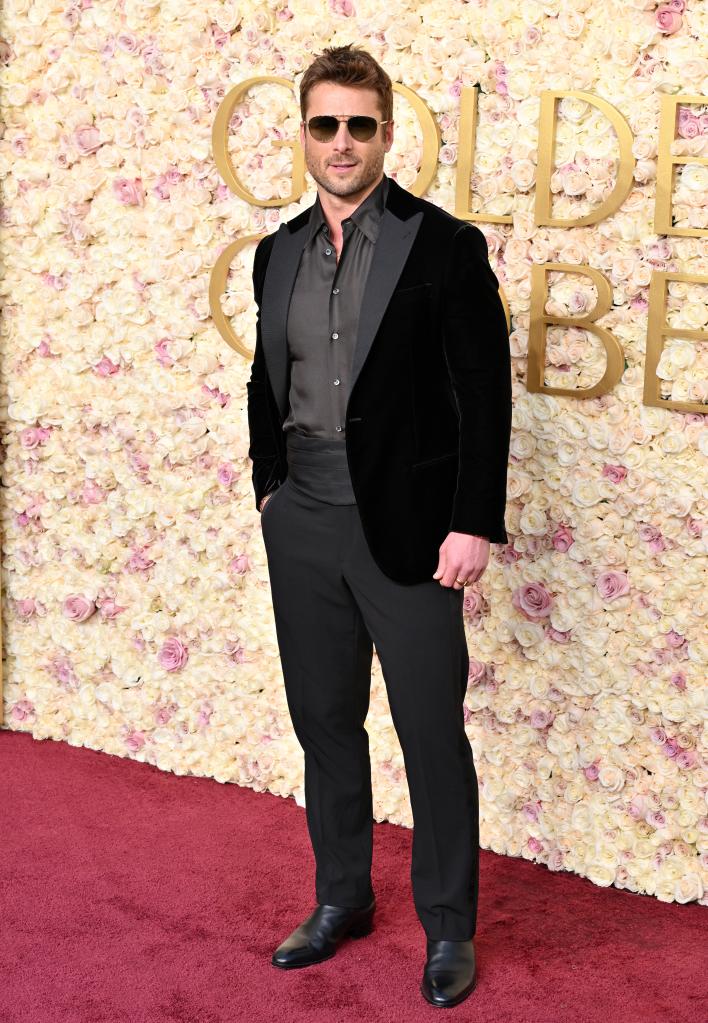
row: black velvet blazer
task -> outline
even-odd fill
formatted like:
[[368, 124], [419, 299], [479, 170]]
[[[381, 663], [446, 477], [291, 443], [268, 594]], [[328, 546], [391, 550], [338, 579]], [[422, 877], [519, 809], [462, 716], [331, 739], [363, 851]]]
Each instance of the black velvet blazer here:
[[[413, 584], [430, 580], [438, 564], [439, 548], [449, 531], [477, 534], [499, 544], [508, 542], [504, 520], [512, 409], [509, 337], [504, 310], [482, 232], [424, 199], [414, 196], [391, 179], [384, 214], [362, 302], [346, 416], [345, 442], [349, 470], [365, 535], [373, 558], [385, 574], [398, 583]], [[283, 424], [289, 405], [289, 363], [286, 336], [287, 311], [310, 216], [311, 206], [258, 242], [254, 257], [253, 286], [258, 309], [256, 343], [247, 389], [252, 475], [256, 503], [285, 480], [288, 472]]]

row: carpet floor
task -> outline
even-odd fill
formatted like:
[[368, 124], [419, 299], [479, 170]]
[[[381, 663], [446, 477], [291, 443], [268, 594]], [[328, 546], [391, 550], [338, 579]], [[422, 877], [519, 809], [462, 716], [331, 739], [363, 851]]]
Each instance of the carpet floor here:
[[[441, 1011], [425, 1002], [419, 990], [426, 940], [414, 910], [410, 886], [411, 830], [388, 824], [375, 825], [373, 882], [378, 906], [373, 933], [361, 939], [346, 939], [332, 959], [305, 969], [284, 971], [270, 965], [271, 951], [314, 909], [314, 867], [304, 810], [292, 800], [204, 778], [174, 775], [140, 762], [4, 729], [0, 731], [0, 1023], [376, 1023], [409, 1023], [440, 1018]], [[706, 907], [662, 903], [652, 897], [599, 887], [576, 875], [481, 850], [479, 915], [476, 941], [478, 988], [443, 1018], [494, 1023], [668, 1023], [707, 1020]]]

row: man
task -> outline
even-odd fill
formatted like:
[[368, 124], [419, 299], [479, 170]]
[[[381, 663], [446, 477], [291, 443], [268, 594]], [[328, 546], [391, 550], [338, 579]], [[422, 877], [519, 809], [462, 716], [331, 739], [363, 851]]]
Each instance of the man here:
[[488, 563], [490, 542], [505, 543], [504, 513], [511, 420], [510, 352], [504, 311], [481, 231], [405, 190], [383, 172], [384, 157], [393, 144], [392, 81], [368, 53], [348, 45], [325, 50], [304, 73], [301, 83], [301, 141], [309, 171], [318, 186], [315, 203], [258, 243], [252, 280], [258, 309], [256, 346], [247, 391], [253, 481], [268, 563], [275, 622], [289, 712], [304, 754], [306, 816], [316, 862], [316, 909], [274, 951], [272, 963], [283, 968], [307, 966], [332, 956], [343, 937], [370, 933], [376, 903], [371, 884], [373, 812], [366, 718], [369, 702], [372, 649], [376, 646], [406, 769], [414, 821], [411, 873], [414, 903], [428, 943], [420, 991], [432, 1005], [453, 1006], [468, 996], [476, 981], [474, 946], [478, 892], [478, 786], [463, 714], [469, 663], [462, 612], [464, 585], [478, 580]]

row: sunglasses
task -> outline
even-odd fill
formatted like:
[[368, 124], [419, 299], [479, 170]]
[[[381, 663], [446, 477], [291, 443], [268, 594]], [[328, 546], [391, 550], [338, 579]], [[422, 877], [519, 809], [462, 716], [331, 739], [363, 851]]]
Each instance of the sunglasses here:
[[353, 139], [360, 142], [370, 141], [377, 132], [378, 125], [388, 123], [386, 120], [378, 121], [373, 117], [362, 115], [345, 116], [323, 115], [317, 115], [310, 118], [307, 123], [310, 134], [317, 142], [328, 142], [333, 140], [337, 133], [340, 121], [346, 121], [348, 130]]

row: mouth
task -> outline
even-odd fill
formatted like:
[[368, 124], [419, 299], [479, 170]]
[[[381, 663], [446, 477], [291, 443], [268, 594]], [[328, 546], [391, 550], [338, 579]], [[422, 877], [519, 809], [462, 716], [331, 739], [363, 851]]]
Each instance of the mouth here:
[[355, 165], [353, 162], [348, 164], [330, 164], [330, 166], [334, 171], [339, 173], [343, 173], [353, 168]]

